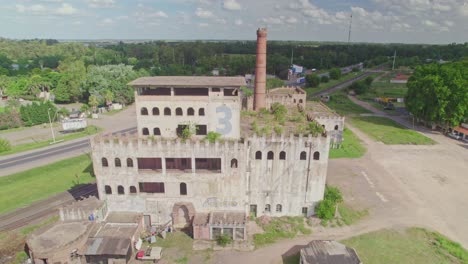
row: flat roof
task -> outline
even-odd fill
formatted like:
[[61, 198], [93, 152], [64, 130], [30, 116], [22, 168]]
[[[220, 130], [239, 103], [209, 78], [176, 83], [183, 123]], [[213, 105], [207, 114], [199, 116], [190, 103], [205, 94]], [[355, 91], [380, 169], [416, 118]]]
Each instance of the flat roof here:
[[39, 252], [43, 253], [52, 251], [58, 249], [75, 242], [84, 237], [91, 223], [87, 222], [60, 222], [47, 229], [45, 228], [41, 229], [31, 234], [27, 241], [28, 246], [35, 252]]
[[135, 86], [155, 86], [168, 87], [166, 86], [175, 87], [235, 87], [246, 86], [245, 77], [236, 77], [202, 76], [155, 76], [153, 77], [142, 77], [132, 81], [128, 85]]

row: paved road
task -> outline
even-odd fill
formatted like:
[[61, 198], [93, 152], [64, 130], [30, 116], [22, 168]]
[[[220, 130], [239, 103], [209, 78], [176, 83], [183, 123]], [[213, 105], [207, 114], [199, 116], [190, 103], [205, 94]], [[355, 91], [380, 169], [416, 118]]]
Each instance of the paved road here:
[[[0, 160], [0, 177], [25, 170], [30, 168], [37, 164], [41, 165], [66, 158], [89, 152], [90, 148], [89, 138], [85, 138], [63, 143], [58, 143], [59, 145], [45, 149], [42, 149], [30, 152], [7, 156]], [[137, 127], [132, 127], [114, 132], [112, 134], [120, 133], [135, 132]]]

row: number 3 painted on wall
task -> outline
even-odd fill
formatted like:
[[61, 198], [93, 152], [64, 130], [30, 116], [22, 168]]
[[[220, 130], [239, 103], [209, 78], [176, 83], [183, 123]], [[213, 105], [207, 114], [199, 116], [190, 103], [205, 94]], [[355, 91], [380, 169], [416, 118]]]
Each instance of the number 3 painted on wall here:
[[216, 113], [222, 113], [225, 115], [221, 118], [218, 118], [218, 124], [224, 126], [222, 127], [217, 127], [216, 132], [217, 132], [223, 135], [226, 135], [230, 133], [232, 129], [231, 120], [232, 116], [232, 112], [230, 108], [224, 105], [216, 108]]

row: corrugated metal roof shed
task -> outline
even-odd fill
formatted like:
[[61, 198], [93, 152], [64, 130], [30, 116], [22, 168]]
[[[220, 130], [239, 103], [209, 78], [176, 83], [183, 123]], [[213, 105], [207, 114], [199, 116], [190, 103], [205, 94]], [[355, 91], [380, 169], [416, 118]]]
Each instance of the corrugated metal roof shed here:
[[336, 241], [322, 240], [316, 240], [310, 242], [305, 248], [301, 249], [301, 258], [304, 264], [362, 264], [354, 249], [348, 247]]

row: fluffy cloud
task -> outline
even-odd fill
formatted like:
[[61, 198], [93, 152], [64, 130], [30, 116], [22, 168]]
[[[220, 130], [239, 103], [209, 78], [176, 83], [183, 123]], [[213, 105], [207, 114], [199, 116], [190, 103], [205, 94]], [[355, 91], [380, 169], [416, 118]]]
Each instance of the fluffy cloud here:
[[56, 13], [60, 15], [73, 15], [78, 13], [78, 10], [71, 5], [67, 3], [64, 3], [63, 5], [56, 10]]
[[85, 0], [85, 1], [88, 5], [89, 6], [93, 8], [107, 8], [114, 7], [115, 5], [115, 0]]
[[21, 4], [19, 4], [15, 6], [18, 13], [22, 13], [26, 14], [44, 16], [59, 15], [63, 16], [70, 15], [74, 15], [78, 13], [78, 10], [71, 5], [67, 3], [63, 3], [62, 5], [56, 8], [50, 8], [46, 6], [39, 4], [35, 4], [30, 6], [26, 6]]
[[213, 18], [214, 16], [214, 15], [211, 11], [203, 9], [204, 8], [197, 8], [195, 12], [195, 15], [200, 18]]
[[231, 10], [239, 10], [241, 9], [241, 5], [235, 0], [224, 0], [223, 7], [224, 9]]

